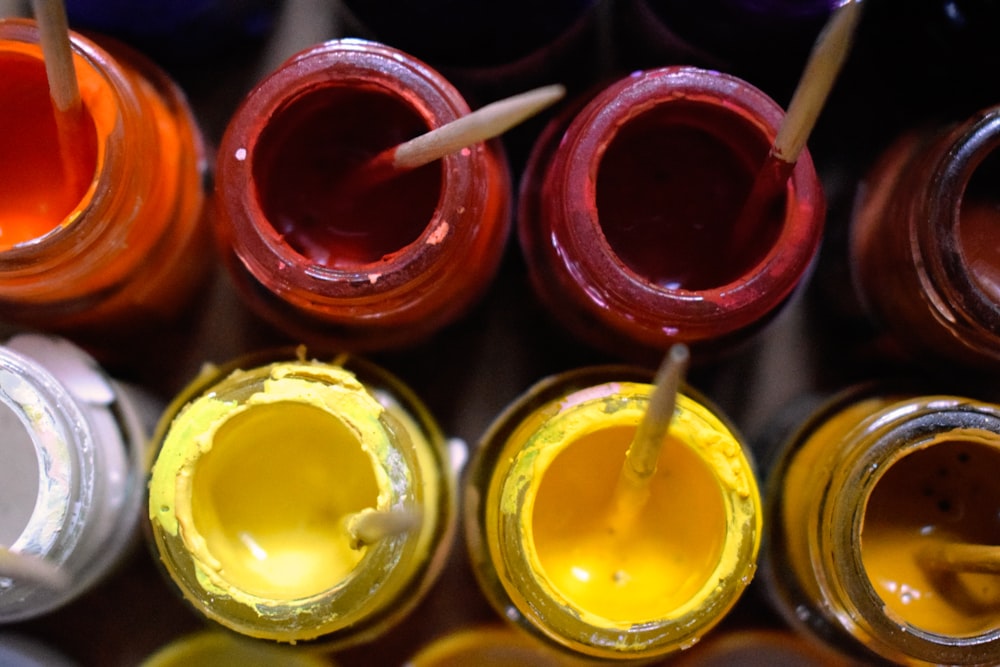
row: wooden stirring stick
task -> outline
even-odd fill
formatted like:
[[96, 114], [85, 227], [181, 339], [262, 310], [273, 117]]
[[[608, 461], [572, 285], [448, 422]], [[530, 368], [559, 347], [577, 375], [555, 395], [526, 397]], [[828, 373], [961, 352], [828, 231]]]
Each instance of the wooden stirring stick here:
[[423, 166], [473, 144], [494, 138], [560, 100], [566, 93], [565, 87], [557, 84], [542, 87], [491, 103], [455, 120], [396, 146], [384, 150], [369, 161], [348, 179], [352, 187], [369, 187], [392, 177]]
[[780, 201], [791, 173], [813, 129], [835, 81], [849, 52], [860, 16], [862, 0], [848, 0], [833, 15], [817, 39], [771, 148], [756, 176], [750, 193], [735, 223], [733, 236], [741, 246], [757, 224]]
[[77, 161], [72, 158], [72, 153], [82, 133], [88, 131], [85, 119], [77, 77], [73, 61], [68, 22], [62, 0], [32, 0], [33, 11], [39, 28], [39, 37], [44, 59], [49, 87], [54, 109], [64, 173], [68, 185], [76, 190], [88, 175], [81, 174], [75, 166]]
[[12, 579], [17, 583], [32, 583], [40, 585], [52, 590], [62, 590], [68, 587], [71, 583], [67, 574], [57, 566], [41, 558], [10, 551], [8, 548], [0, 547], [0, 577]]
[[351, 547], [357, 549], [372, 544], [386, 538], [408, 532], [416, 528], [420, 523], [420, 513], [416, 511], [403, 510], [381, 511], [368, 508], [355, 513], [347, 517], [346, 528], [351, 539]]
[[937, 545], [926, 547], [918, 553], [918, 561], [929, 569], [946, 571], [988, 574], [1000, 574], [1000, 546], [962, 543], [951, 543], [943, 542]]
[[683, 344], [675, 344], [669, 350], [654, 379], [654, 388], [649, 400], [649, 404], [626, 453], [626, 458], [616, 488], [612, 511], [620, 528], [629, 525], [645, 505], [649, 495], [649, 487], [675, 411], [677, 395], [683, 382], [690, 356], [687, 346]]

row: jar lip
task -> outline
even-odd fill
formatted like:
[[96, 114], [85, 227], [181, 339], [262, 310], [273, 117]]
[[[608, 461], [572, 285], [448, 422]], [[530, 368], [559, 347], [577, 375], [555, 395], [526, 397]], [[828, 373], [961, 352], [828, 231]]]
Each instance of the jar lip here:
[[[407, 393], [395, 394], [395, 386], [388, 387], [392, 397], [380, 396], [381, 386], [372, 386], [355, 373], [375, 373], [376, 382], [399, 382], [381, 368], [349, 355], [342, 355], [332, 363], [287, 359], [274, 353], [255, 355], [262, 364], [251, 367], [236, 365], [211, 378], [198, 378], [163, 415], [156, 440], [161, 445], [152, 469], [148, 507], [155, 543], [168, 572], [192, 603], [207, 616], [236, 631], [258, 637], [307, 641], [346, 632], [366, 632], [371, 623], [393, 618], [408, 593], [421, 587], [425, 576], [437, 576], [433, 569], [453, 530], [452, 479], [442, 474], [432, 492], [413, 487], [433, 471], [414, 471], [413, 466], [445, 467], [442, 437], [421, 405], [407, 405], [414, 397]], [[213, 568], [210, 550], [206, 559], [191, 550], [187, 534], [169, 525], [192, 517], [190, 499], [184, 501], [169, 481], [186, 463], [177, 459], [177, 448], [168, 442], [173, 425], [192, 434], [192, 421], [182, 422], [190, 407], [207, 400], [216, 401], [223, 413], [210, 428], [241, 415], [243, 408], [276, 403], [311, 405], [346, 423], [366, 444], [375, 476], [383, 481], [379, 489], [378, 510], [410, 509], [415, 502], [424, 517], [419, 529], [372, 543], [344, 579], [325, 589], [288, 599], [275, 599], [246, 590], [223, 577], [214, 581], [205, 568]], [[261, 381], [286, 379], [292, 382], [319, 382], [339, 396], [335, 405], [325, 399], [323, 408], [302, 398], [301, 390], [290, 396], [279, 387], [271, 398], [262, 396]], [[418, 563], [411, 582], [408, 567], [397, 567], [403, 560], [420, 557], [426, 547], [426, 563]], [[337, 609], [359, 598], [365, 602], [360, 608]], [[414, 425], [403, 424], [393, 409], [414, 420]], [[230, 592], [212, 593], [212, 588]]]
[[51, 373], [32, 359], [6, 347], [0, 347], [0, 401], [15, 414], [29, 436], [37, 455], [39, 483], [33, 511], [20, 536], [9, 548], [17, 552], [50, 558], [56, 563], [63, 563], [82, 533], [83, 519], [94, 491], [95, 460], [95, 444], [90, 426], [72, 395]]
[[[995, 644], [996, 655], [1000, 655], [1000, 628], [968, 637], [954, 637], [924, 630], [918, 626], [905, 623], [905, 632], [899, 633], [900, 620], [889, 617], [883, 601], [866, 574], [861, 548], [862, 529], [868, 502], [875, 488], [889, 469], [903, 458], [926, 447], [935, 435], [964, 429], [989, 431], [1000, 434], [1000, 408], [964, 397], [951, 395], [922, 395], [902, 398], [882, 408], [855, 427], [845, 437], [845, 441], [860, 443], [859, 438], [864, 438], [864, 447], [844, 452], [845, 471], [831, 491], [832, 495], [819, 521], [831, 527], [830, 543], [822, 553], [837, 583], [832, 585], [844, 591], [844, 601], [852, 610], [849, 617], [866, 625], [879, 636], [894, 636], [906, 649], [908, 655], [933, 663], [960, 664], [971, 646]], [[832, 557], [833, 552], [847, 555], [838, 559]]]
[[[535, 628], [559, 643], [598, 657], [624, 657], [632, 651], [635, 657], [653, 657], [687, 645], [713, 626], [739, 597], [754, 571], [761, 529], [761, 505], [751, 462], [741, 454], [736, 434], [730, 433], [736, 451], [729, 470], [712, 469], [722, 497], [725, 514], [725, 535], [717, 563], [691, 598], [660, 618], [641, 618], [629, 623], [605, 619], [565, 601], [539, 564], [530, 526], [526, 533], [488, 545], [493, 556], [503, 564], [498, 570], [519, 570], [533, 574], [516, 576], [521, 587], [513, 591], [507, 581], [500, 581], [522, 615], [536, 625], [544, 613], [544, 625]], [[531, 435], [528, 442], [544, 438], [545, 433], [558, 433], [571, 439], [587, 429], [573, 422], [583, 413], [603, 410], [604, 399], [632, 392], [649, 392], [651, 385], [624, 380], [586, 387], [551, 401], [539, 409], [547, 413], [545, 420]], [[547, 452], [535, 451], [529, 456], [521, 456], [520, 450], [511, 454], [510, 470], [490, 484], [488, 504], [502, 503], [505, 522], [520, 522], [521, 513], [532, 511], [535, 490], [525, 487], [526, 480], [538, 474], [535, 468], [538, 460], [553, 458], [561, 451]], [[690, 419], [717, 429], [728, 429], [728, 425], [684, 393], [678, 395], [678, 409], [690, 415]], [[622, 406], [614, 411], [616, 416], [641, 418], [642, 410]], [[709, 455], [699, 450], [715, 445], [699, 442], [691, 448], [704, 460]], [[623, 631], [632, 636], [623, 654], [620, 642]], [[570, 631], [569, 624], [584, 629]], [[719, 583], [724, 580], [730, 582], [731, 588]]]
[[[784, 301], [796, 286], [813, 259], [820, 242], [823, 224], [821, 187], [808, 151], [804, 151], [789, 177], [787, 189], [791, 201], [813, 203], [807, 217], [796, 207], [788, 207], [780, 234], [766, 255], [743, 277], [721, 286], [699, 290], [669, 289], [649, 282], [622, 262], [607, 241], [596, 215], [575, 221], [567, 232], [578, 247], [599, 247], [602, 252], [582, 254], [580, 270], [601, 278], [607, 297], [620, 301], [620, 309], [640, 314], [647, 307], [630, 306], [640, 298], [659, 305], [655, 310], [669, 313], [679, 326], [698, 328], [699, 323], [707, 318], [730, 322], [727, 331], [743, 328]], [[746, 114], [740, 116], [747, 128], [755, 128], [770, 145], [783, 116], [782, 109], [767, 95], [749, 83], [725, 73], [688, 66], [672, 66], [633, 73], [598, 94], [573, 120], [566, 134], [579, 133], [565, 150], [570, 152], [564, 186], [577, 197], [585, 197], [596, 211], [595, 173], [607, 147], [622, 125], [655, 107], [682, 100], [703, 103], [726, 111], [737, 109]], [[572, 159], [579, 152], [587, 158]]]
[[426, 275], [426, 266], [450, 259], [454, 247], [475, 231], [450, 219], [452, 212], [462, 210], [469, 190], [485, 169], [482, 146], [442, 157], [440, 195], [434, 213], [416, 239], [380, 260], [344, 270], [314, 263], [286, 244], [268, 222], [256, 195], [253, 172], [255, 151], [262, 129], [258, 119], [271, 117], [284, 106], [317, 89], [362, 83], [375, 87], [416, 111], [429, 127], [437, 127], [468, 113], [470, 108], [458, 90], [428, 65], [392, 47], [362, 39], [348, 38], [331, 40], [294, 55], [262, 81], [244, 100], [231, 120], [222, 140], [217, 163], [218, 182], [226, 182], [237, 199], [222, 198], [221, 205], [227, 209], [230, 228], [223, 233], [242, 264], [258, 281], [293, 300], [304, 283], [309, 299], [360, 299], [384, 295], [412, 283], [414, 276]]
[[941, 137], [927, 192], [921, 195], [926, 207], [915, 218], [917, 241], [924, 250], [922, 254], [930, 272], [962, 294], [962, 299], [949, 299], [949, 308], [958, 309], [993, 333], [1000, 333], [1000, 304], [990, 298], [973, 277], [964, 253], [959, 231], [962, 207], [967, 187], [975, 172], [988, 155], [1000, 149], [1000, 106], [994, 106], [980, 112]]

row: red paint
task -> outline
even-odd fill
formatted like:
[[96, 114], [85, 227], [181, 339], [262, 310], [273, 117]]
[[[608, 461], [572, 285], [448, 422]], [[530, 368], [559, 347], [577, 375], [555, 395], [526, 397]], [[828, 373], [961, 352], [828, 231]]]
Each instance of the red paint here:
[[338, 85], [317, 89], [296, 99], [275, 115], [264, 129], [254, 152], [254, 175], [261, 207], [273, 227], [293, 249], [317, 264], [344, 269], [375, 262], [415, 241], [433, 217], [441, 189], [441, 165], [437, 162], [372, 185], [344, 182], [377, 153], [429, 130], [424, 120], [398, 97], [373, 88]]
[[518, 232], [533, 287], [543, 303], [567, 328], [591, 345], [628, 358], [654, 363], [678, 341], [694, 347], [702, 360], [752, 337], [777, 314], [806, 275], [821, 240], [825, 209], [821, 185], [807, 152], [789, 169], [780, 198], [763, 198], [765, 215], [743, 215], [745, 206], [784, 115], [780, 106], [753, 85], [723, 73], [691, 67], [668, 67], [636, 72], [564, 109], [537, 139], [521, 180]]
[[[5, 52], [0, 54], [0, 101], [0, 126], [4, 134], [0, 146], [0, 250], [40, 237], [58, 226], [76, 207], [84, 197], [91, 178], [75, 184], [67, 184], [54, 113], [43, 61], [30, 55]], [[93, 121], [84, 108], [84, 119], [92, 132], [79, 134], [67, 155], [73, 161], [72, 170], [84, 174], [94, 174], [97, 161], [97, 141]]]
[[1000, 303], [1000, 205], [994, 202], [978, 201], [963, 202], [960, 214], [960, 223], [958, 227], [963, 252], [966, 257], [971, 275], [980, 288], [984, 290], [996, 303]]
[[721, 113], [705, 104], [680, 102], [650, 110], [623, 125], [608, 147], [599, 167], [596, 196], [600, 225], [610, 245], [625, 264], [651, 282], [670, 289], [698, 290], [719, 287], [738, 279], [764, 257], [780, 230], [781, 220], [775, 217], [755, 222], [755, 233], [744, 235], [747, 243], [737, 248], [726, 242], [753, 184], [753, 166], [762, 163], [768, 144], [758, 140], [757, 160], [749, 160], [747, 150], [734, 150], [730, 135], [745, 145], [754, 135], [748, 124], [734, 115]]

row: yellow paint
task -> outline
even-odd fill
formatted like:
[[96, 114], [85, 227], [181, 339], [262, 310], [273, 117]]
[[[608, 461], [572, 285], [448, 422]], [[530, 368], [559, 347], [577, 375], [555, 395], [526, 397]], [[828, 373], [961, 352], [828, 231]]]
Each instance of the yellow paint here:
[[587, 433], [562, 450], [548, 466], [538, 484], [534, 506], [532, 533], [539, 561], [548, 579], [574, 606], [616, 622], [635, 622], [668, 616], [697, 593], [717, 566], [726, 529], [726, 515], [719, 484], [712, 470], [700, 456], [675, 438], [668, 438], [650, 486], [649, 499], [634, 521], [623, 527], [614, 514], [612, 498], [626, 453], [635, 431], [635, 426], [614, 426]]
[[[379, 422], [384, 409], [348, 371], [335, 367], [302, 362], [272, 365], [262, 389], [239, 404], [217, 400], [214, 392], [201, 396], [181, 411], [172, 423], [152, 471], [150, 487], [150, 518], [167, 533], [181, 538], [193, 561], [200, 585], [211, 594], [224, 595], [249, 606], [272, 605], [320, 594], [348, 579], [366, 551], [351, 549], [345, 518], [365, 508], [385, 509], [388, 480], [377, 455], [392, 446]], [[238, 383], [240, 370], [229, 379]]]
[[227, 580], [254, 596], [278, 599], [303, 598], [332, 587], [349, 575], [360, 559], [363, 551], [352, 549], [343, 520], [349, 515], [377, 504], [378, 490], [371, 460], [356, 437], [339, 418], [311, 405], [284, 402], [260, 406], [228, 420], [215, 434], [212, 448], [200, 458], [191, 485], [191, 506], [195, 529], [204, 538], [207, 551], [219, 562]]
[[[621, 525], [612, 496], [625, 462], [625, 454], [645, 410], [651, 385], [632, 383], [611, 383], [586, 389], [541, 407], [523, 420], [506, 441], [512, 456], [499, 459], [488, 494], [486, 526], [502, 525], [517, 516], [529, 573], [515, 571], [522, 565], [503, 556], [505, 533], [489, 536], [492, 559], [512, 569], [508, 579], [535, 578], [556, 604], [567, 608], [583, 622], [615, 633], [638, 624], [679, 622], [678, 637], [689, 637], [695, 625], [698, 635], [719, 621], [751, 578], [760, 535], [760, 502], [753, 471], [733, 433], [707, 408], [684, 394], [678, 395], [676, 411], [651, 484], [648, 503], [629, 526]], [[669, 650], [675, 640], [659, 638], [655, 653]], [[516, 604], [522, 595], [510, 582], [504, 584]], [[579, 651], [604, 655], [602, 650], [573, 645]], [[623, 650], [633, 653], [644, 648], [634, 643]]]
[[918, 555], [929, 546], [946, 542], [1000, 545], [1000, 484], [1000, 442], [995, 437], [985, 440], [983, 432], [956, 432], [947, 434], [894, 462], [878, 481], [867, 501], [862, 532], [862, 558], [868, 575], [891, 616], [925, 631], [954, 636], [970, 636], [1000, 629], [1000, 575], [949, 572], [926, 566]]

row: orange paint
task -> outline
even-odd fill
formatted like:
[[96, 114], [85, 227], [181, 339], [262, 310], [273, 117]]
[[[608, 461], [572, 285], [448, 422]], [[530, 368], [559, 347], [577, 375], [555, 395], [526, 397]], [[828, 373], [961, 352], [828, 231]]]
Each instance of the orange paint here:
[[4, 128], [3, 151], [0, 156], [0, 250], [5, 250], [17, 244], [33, 240], [51, 231], [65, 221], [83, 199], [97, 165], [96, 129], [89, 112], [84, 108], [85, 132], [74, 138], [75, 142], [66, 152], [66, 158], [72, 161], [71, 171], [89, 175], [85, 182], [67, 183], [64, 177], [63, 154], [59, 144], [55, 114], [50, 97], [44, 64], [40, 56], [14, 52], [0, 52], [0, 96], [6, 103], [0, 106], [0, 128]]
[[1000, 545], [1000, 522], [996, 516], [1000, 507], [1000, 442], [989, 443], [972, 433], [939, 442], [903, 457], [886, 471], [868, 498], [862, 534], [862, 555], [865, 567], [873, 585], [893, 616], [925, 631], [954, 636], [969, 636], [1000, 629], [1000, 575], [949, 571], [926, 564], [920, 555], [929, 547], [943, 543], [962, 543]]
[[772, 470], [764, 577], [770, 597], [790, 625], [867, 665], [874, 657], [897, 664], [1000, 664], [1000, 574], [986, 574], [1000, 543], [1000, 405], [954, 396], [901, 394], [886, 386], [866, 385], [848, 390], [819, 409], [792, 434]]
[[[136, 53], [118, 45], [106, 49], [72, 32], [74, 64], [80, 90], [84, 120], [93, 131], [80, 132], [67, 144], [72, 163], [63, 164], [36, 27], [32, 21], [0, 21], [0, 96], [19, 101], [0, 110], [0, 125], [5, 131], [0, 165], [0, 318], [21, 325], [61, 332], [101, 353], [107, 346], [115, 355], [140, 332], [171, 325], [206, 276], [210, 258], [203, 176], [206, 165], [203, 140], [182, 92], [165, 73]], [[68, 186], [63, 173], [85, 174], [78, 186]]]

